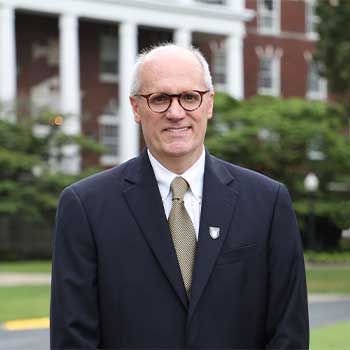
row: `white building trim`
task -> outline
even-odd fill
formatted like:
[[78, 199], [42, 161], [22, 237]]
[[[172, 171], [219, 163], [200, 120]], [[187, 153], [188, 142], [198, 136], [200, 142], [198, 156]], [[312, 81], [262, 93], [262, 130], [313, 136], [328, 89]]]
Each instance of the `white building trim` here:
[[[281, 5], [280, 0], [273, 0], [273, 11], [267, 11], [264, 6], [264, 0], [258, 0], [258, 23], [259, 33], [263, 34], [272, 35], [279, 35], [281, 28]], [[271, 19], [271, 27], [268, 27], [265, 22], [267, 17]]]
[[[263, 77], [260, 75], [264, 72], [259, 71], [258, 76], [258, 94], [276, 96], [280, 96], [281, 90], [281, 58], [283, 55], [283, 50], [280, 48], [275, 48], [269, 45], [266, 48], [256, 47], [256, 53], [259, 59], [259, 66], [261, 69], [261, 64], [264, 59], [268, 60], [270, 68], [269, 76]], [[268, 87], [263, 85], [261, 79], [266, 79], [271, 82]]]
[[318, 34], [315, 30], [315, 26], [319, 21], [319, 19], [315, 12], [315, 9], [317, 0], [305, 0], [305, 31], [306, 35], [309, 40], [314, 40], [314, 41], [318, 40]]
[[120, 66], [119, 70], [120, 74], [119, 95], [120, 139], [120, 161], [123, 162], [135, 156], [139, 153], [139, 126], [134, 122], [133, 114], [129, 100], [131, 81], [132, 70], [137, 54], [137, 27], [135, 23], [131, 22], [124, 22], [119, 26], [120, 60]]
[[[62, 126], [63, 132], [68, 135], [79, 135], [81, 131], [80, 114], [81, 116], [80, 87], [79, 49], [78, 18], [74, 15], [67, 13], [60, 15], [59, 22], [59, 40], [60, 44], [59, 57], [59, 77], [60, 83], [61, 111], [67, 116]], [[65, 145], [62, 150], [64, 155], [62, 162], [62, 169], [67, 172], [75, 174], [80, 172], [80, 158], [78, 145]]]
[[233, 97], [237, 99], [243, 99], [244, 95], [244, 73], [243, 50], [243, 37], [232, 34], [227, 37], [226, 42], [226, 89], [229, 94]]
[[192, 34], [190, 30], [181, 28], [177, 28], [175, 31], [174, 36], [174, 41], [177, 45], [188, 48], [189, 47], [191, 46], [192, 40]]
[[[101, 115], [98, 119], [100, 131], [99, 136], [100, 141], [103, 145], [113, 149], [107, 151], [107, 153], [100, 156], [100, 163], [104, 166], [113, 166], [120, 162], [118, 149], [119, 149], [120, 127], [119, 113], [116, 115]], [[118, 135], [117, 137], [113, 139], [109, 136], [104, 135], [103, 128], [115, 128]]]
[[[229, 0], [226, 5], [213, 5], [201, 3], [193, 0], [175, 0], [171, 2], [166, 2], [162, 0], [67, 0], [54, 1], [40, 0], [0, 0], [0, 9], [10, 9], [10, 15], [11, 21], [0, 21], [0, 51], [7, 53], [6, 58], [1, 60], [0, 67], [11, 67], [6, 73], [8, 83], [4, 82], [1, 74], [0, 85], [0, 91], [4, 91], [5, 84], [9, 88], [9, 96], [16, 97], [15, 87], [16, 81], [15, 66], [14, 9], [55, 15], [60, 18], [60, 68], [61, 102], [62, 112], [68, 113], [72, 116], [63, 124], [64, 131], [72, 135], [76, 135], [81, 131], [80, 120], [81, 109], [80, 104], [78, 27], [79, 17], [112, 22], [119, 25], [119, 43], [120, 47], [119, 58], [119, 113], [121, 134], [120, 135], [120, 162], [124, 161], [138, 154], [139, 150], [139, 128], [133, 119], [129, 99], [130, 73], [137, 54], [137, 26], [150, 26], [173, 30], [175, 39], [178, 44], [189, 47], [193, 31], [226, 36], [228, 40], [227, 91], [235, 97], [240, 98], [244, 95], [243, 88], [243, 52], [242, 43], [245, 32], [244, 22], [253, 18], [255, 12], [244, 8], [244, 0]], [[80, 160], [77, 150], [71, 147], [67, 151], [67, 155], [72, 159], [74, 164], [70, 167], [70, 172], [80, 171]], [[12, 51], [11, 57], [8, 48]]]
[[[10, 109], [13, 109], [16, 96], [16, 61], [15, 30], [15, 19], [14, 8], [8, 4], [2, 4], [0, 3], [0, 106], [6, 107], [4, 113], [4, 117], [11, 121], [15, 121], [15, 111]], [[0, 116], [2, 114], [0, 109]]]
[[139, 25], [167, 28], [171, 29], [178, 28], [187, 28], [193, 31], [205, 32], [213, 34], [227, 34], [233, 31], [241, 31], [241, 21], [246, 21], [252, 19], [254, 15], [253, 11], [242, 8], [242, 2], [238, 1], [236, 5], [228, 6], [214, 6], [193, 2], [185, 6], [179, 1], [167, 2], [159, 0], [88, 0], [62, 0], [58, 1], [36, 0], [0, 0], [0, 4], [10, 4], [15, 8], [41, 12], [55, 14], [59, 14], [68, 12], [80, 17], [90, 18], [118, 22], [123, 22], [131, 20]]
[[312, 100], [319, 100], [323, 101], [327, 100], [328, 96], [328, 84], [326, 79], [322, 77], [315, 71], [316, 67], [316, 63], [313, 62], [312, 53], [308, 51], [304, 52], [304, 57], [306, 61], [307, 65], [307, 85], [306, 98]]

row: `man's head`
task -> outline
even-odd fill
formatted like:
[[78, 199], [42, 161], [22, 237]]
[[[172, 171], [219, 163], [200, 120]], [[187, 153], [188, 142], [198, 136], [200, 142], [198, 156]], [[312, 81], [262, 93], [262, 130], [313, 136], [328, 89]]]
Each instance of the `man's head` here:
[[[184, 171], [196, 161], [201, 154], [208, 120], [212, 117], [214, 91], [207, 63], [199, 51], [194, 49], [187, 49], [171, 44], [157, 47], [141, 55], [136, 63], [130, 99], [136, 122], [141, 124], [145, 141], [151, 153], [164, 165], [173, 169], [173, 164], [177, 164], [179, 171]], [[182, 93], [181, 97], [170, 97], [166, 95], [178, 95]], [[162, 95], [149, 95], [154, 93], [163, 93]]]

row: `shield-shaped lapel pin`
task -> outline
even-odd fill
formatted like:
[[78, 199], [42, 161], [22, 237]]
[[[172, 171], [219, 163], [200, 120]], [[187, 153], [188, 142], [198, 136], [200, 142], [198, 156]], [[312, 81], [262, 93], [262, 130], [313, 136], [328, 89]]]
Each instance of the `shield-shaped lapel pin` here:
[[212, 239], [217, 239], [219, 237], [220, 233], [220, 228], [218, 227], [211, 227], [210, 225], [209, 229], [209, 233]]

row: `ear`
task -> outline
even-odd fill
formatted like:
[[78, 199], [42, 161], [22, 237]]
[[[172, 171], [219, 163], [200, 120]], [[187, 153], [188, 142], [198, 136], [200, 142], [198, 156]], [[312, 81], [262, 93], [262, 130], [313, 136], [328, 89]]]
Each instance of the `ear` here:
[[210, 91], [209, 94], [208, 106], [206, 107], [208, 108], [207, 111], [208, 120], [212, 118], [213, 114], [214, 98], [215, 93], [214, 91]]
[[132, 107], [135, 122], [139, 124], [141, 123], [141, 118], [139, 112], [139, 107], [137, 103], [136, 98], [133, 96], [129, 96], [129, 100]]

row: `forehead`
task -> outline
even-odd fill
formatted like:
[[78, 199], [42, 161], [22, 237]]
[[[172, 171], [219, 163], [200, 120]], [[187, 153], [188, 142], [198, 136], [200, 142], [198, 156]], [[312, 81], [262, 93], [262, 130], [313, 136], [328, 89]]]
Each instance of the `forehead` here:
[[141, 87], [150, 91], [177, 92], [182, 90], [197, 89], [201, 89], [205, 88], [202, 66], [196, 56], [190, 51], [183, 49], [178, 49], [174, 50], [165, 50], [151, 54], [146, 59], [140, 68], [140, 72], [139, 76]]

